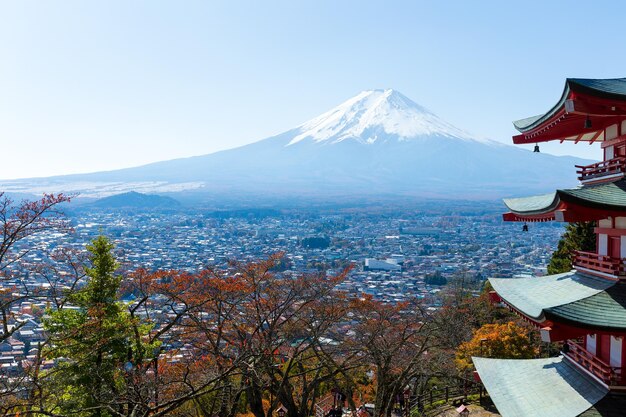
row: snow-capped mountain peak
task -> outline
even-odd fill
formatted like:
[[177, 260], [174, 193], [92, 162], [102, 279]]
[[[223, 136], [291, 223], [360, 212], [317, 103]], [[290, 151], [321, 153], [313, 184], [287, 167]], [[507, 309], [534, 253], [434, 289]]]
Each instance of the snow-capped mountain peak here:
[[145, 193], [181, 192], [180, 196], [203, 196], [213, 204], [223, 195], [228, 202], [240, 198], [248, 204], [251, 196], [297, 202], [300, 197], [332, 197], [332, 201], [351, 201], [352, 196], [401, 196], [408, 195], [446, 199], [462, 198], [477, 199], [545, 192], [558, 187], [574, 185], [573, 165], [588, 165], [591, 161], [531, 152], [494, 141], [474, 139], [396, 91], [390, 90], [373, 90], [363, 92], [326, 113], [296, 128], [244, 146], [201, 156], [160, 162], [129, 169], [50, 178], [0, 181], [0, 190], [17, 193], [66, 192], [83, 196], [102, 196], [133, 190]]
[[349, 139], [368, 144], [393, 139], [402, 141], [427, 136], [442, 136], [451, 137], [467, 140], [473, 140], [469, 134], [444, 121], [427, 109], [414, 102], [399, 92], [392, 89], [384, 90], [368, 90], [362, 92], [327, 112], [301, 125], [296, 128], [297, 135], [286, 145], [293, 145], [302, 141], [309, 140], [316, 142], [336, 143]]

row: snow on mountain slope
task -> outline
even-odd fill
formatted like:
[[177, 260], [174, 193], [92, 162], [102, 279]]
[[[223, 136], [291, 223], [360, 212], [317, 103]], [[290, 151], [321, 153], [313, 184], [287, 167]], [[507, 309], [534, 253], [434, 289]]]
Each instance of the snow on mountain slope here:
[[[408, 140], [419, 137], [437, 135], [477, 141], [467, 133], [442, 120], [425, 108], [417, 104], [395, 90], [370, 90], [362, 92], [329, 111], [297, 127], [298, 134], [289, 142], [287, 146], [293, 145], [307, 139], [317, 142], [327, 142], [336, 143], [348, 139], [352, 139], [362, 143], [370, 144], [382, 140], [393, 138], [400, 140]], [[482, 140], [486, 143], [492, 141]]]
[[196, 157], [164, 161], [133, 168], [104, 172], [37, 179], [0, 181], [0, 190], [25, 193], [66, 191], [77, 192], [84, 196], [100, 197], [126, 191], [214, 194], [240, 193], [290, 196], [300, 195], [411, 195], [444, 198], [490, 198], [548, 192], [558, 187], [576, 186], [575, 164], [583, 165], [590, 162], [576, 158], [533, 153], [517, 147], [488, 140], [480, 140], [453, 126], [394, 90], [371, 90], [362, 92], [331, 110], [284, 133], [241, 147]]

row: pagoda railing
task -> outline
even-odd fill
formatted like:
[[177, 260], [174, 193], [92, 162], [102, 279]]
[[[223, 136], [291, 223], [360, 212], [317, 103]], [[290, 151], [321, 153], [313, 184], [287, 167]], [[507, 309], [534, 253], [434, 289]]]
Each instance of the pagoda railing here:
[[615, 258], [608, 256], [590, 252], [579, 251], [575, 251], [572, 260], [574, 267], [579, 267], [594, 271], [600, 272], [606, 274], [612, 275], [617, 277], [626, 275], [626, 267], [621, 258]]
[[584, 182], [594, 180], [606, 176], [613, 176], [626, 173], [626, 157], [619, 157], [584, 166], [578, 165], [574, 166], [579, 169], [577, 171], [579, 181]]
[[602, 360], [585, 349], [575, 341], [569, 340], [565, 342], [566, 346], [564, 346], [563, 353], [587, 370], [590, 373], [595, 376], [609, 386], [624, 385], [624, 382], [622, 378], [622, 367], [613, 367]]

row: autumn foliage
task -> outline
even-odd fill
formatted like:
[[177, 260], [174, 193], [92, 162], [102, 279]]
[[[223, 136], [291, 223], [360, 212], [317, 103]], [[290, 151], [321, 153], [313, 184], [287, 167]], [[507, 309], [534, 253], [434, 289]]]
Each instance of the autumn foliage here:
[[358, 324], [354, 328], [356, 341], [363, 353], [365, 362], [372, 370], [375, 378], [375, 415], [390, 415], [394, 407], [396, 398], [402, 394], [406, 386], [412, 383], [416, 376], [425, 371], [425, 364], [429, 359], [427, 350], [432, 345], [431, 341], [434, 331], [431, 318], [416, 300], [392, 304], [388, 304], [375, 300], [369, 295], [352, 301], [351, 309]]
[[473, 367], [471, 356], [507, 359], [527, 359], [536, 357], [539, 349], [534, 345], [530, 336], [531, 329], [527, 327], [519, 325], [513, 322], [507, 322], [502, 324], [486, 324], [475, 331], [471, 340], [460, 345], [457, 351], [456, 358], [457, 365], [462, 369], [469, 369]]
[[[443, 294], [440, 309], [429, 309], [418, 299], [388, 304], [361, 292], [349, 293], [339, 290], [350, 268], [328, 277], [325, 272], [301, 274], [290, 271], [284, 254], [278, 253], [258, 261], [247, 263], [232, 262], [220, 268], [207, 268], [197, 271], [149, 270], [137, 265], [121, 270], [114, 256], [113, 245], [106, 237], [98, 237], [83, 251], [58, 247], [42, 256], [42, 261], [35, 266], [22, 262], [31, 249], [25, 238], [47, 232], [72, 232], [59, 207], [70, 199], [64, 196], [44, 196], [40, 201], [15, 204], [0, 194], [0, 225], [4, 232], [0, 245], [0, 277], [6, 290], [0, 294], [0, 342], [11, 337], [21, 326], [10, 314], [12, 305], [31, 298], [45, 300], [48, 308], [39, 313], [48, 335], [35, 356], [21, 362], [23, 373], [20, 377], [0, 378], [0, 416], [35, 415], [115, 417], [202, 416], [233, 417], [244, 414], [255, 417], [272, 417], [279, 406], [285, 407], [287, 417], [309, 417], [320, 412], [320, 406], [335, 392], [341, 392], [352, 409], [366, 402], [375, 403], [374, 417], [390, 416], [409, 385], [415, 394], [438, 381], [463, 384], [465, 376], [454, 367], [454, 357], [462, 371], [471, 367], [471, 355], [525, 359], [538, 353], [529, 338], [529, 329], [518, 325], [489, 306], [484, 295], [478, 298], [463, 289]], [[46, 291], [18, 287], [20, 273], [36, 274]], [[503, 324], [484, 324], [501, 320]]]
[[46, 232], [66, 232], [72, 229], [60, 209], [62, 204], [70, 201], [70, 197], [62, 194], [55, 195], [45, 194], [41, 199], [34, 201], [24, 201], [17, 204], [10, 198], [0, 191], [0, 308], [2, 327], [0, 334], [0, 342], [7, 339], [21, 328], [21, 324], [10, 326], [11, 318], [9, 311], [13, 305], [30, 297], [36, 297], [32, 290], [24, 286], [18, 285], [18, 271], [30, 267], [21, 262], [33, 248], [29, 245], [21, 244], [29, 237]]

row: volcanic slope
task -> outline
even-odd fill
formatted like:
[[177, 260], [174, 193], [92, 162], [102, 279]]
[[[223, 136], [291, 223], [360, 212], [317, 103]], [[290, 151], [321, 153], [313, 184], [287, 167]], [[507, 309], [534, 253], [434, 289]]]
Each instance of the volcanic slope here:
[[547, 192], [557, 188], [575, 185], [574, 165], [589, 162], [576, 158], [533, 153], [527, 150], [485, 139], [477, 139], [450, 124], [394, 89], [364, 91], [327, 112], [286, 132], [245, 146], [201, 156], [160, 162], [134, 168], [80, 175], [0, 182], [0, 186], [14, 191], [27, 192], [36, 189], [79, 192], [86, 194], [106, 195], [111, 184], [116, 189], [112, 194], [131, 189], [144, 192], [173, 192], [216, 193], [231, 192], [282, 195], [409, 195], [443, 198], [492, 198], [536, 192]]

